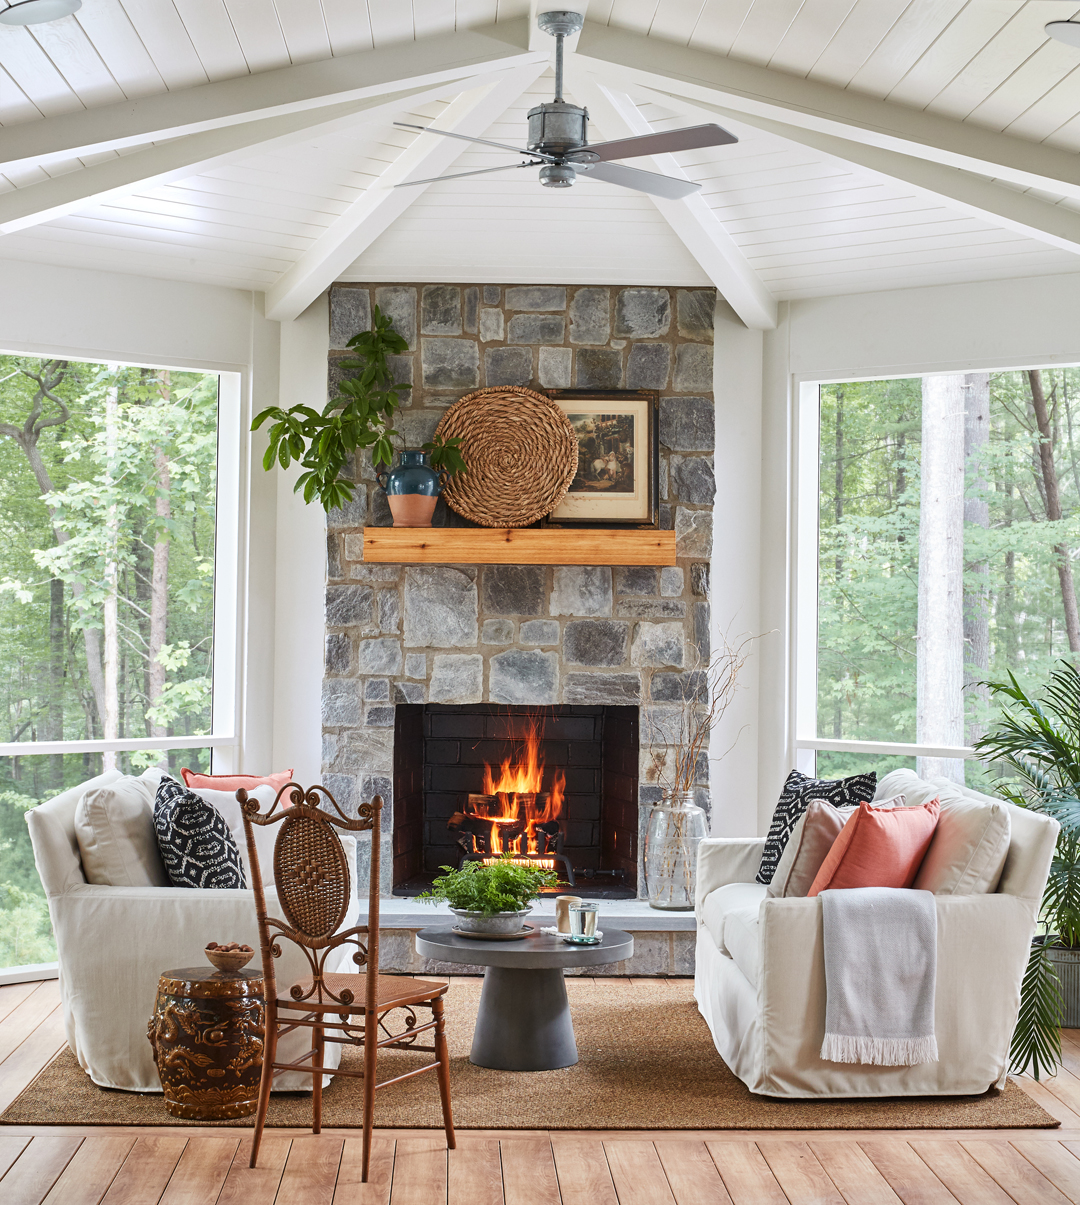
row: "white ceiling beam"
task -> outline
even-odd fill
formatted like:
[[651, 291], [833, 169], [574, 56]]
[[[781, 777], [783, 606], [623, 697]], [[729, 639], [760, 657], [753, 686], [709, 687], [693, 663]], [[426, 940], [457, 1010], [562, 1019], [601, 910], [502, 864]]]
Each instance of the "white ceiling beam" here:
[[[318, 238], [299, 260], [266, 291], [266, 317], [285, 322], [296, 318], [402, 213], [426, 191], [428, 184], [397, 188], [396, 184], [441, 175], [470, 145], [460, 140], [421, 132], [365, 193]], [[500, 80], [462, 94], [439, 116], [438, 128], [479, 138], [542, 73], [547, 62], [535, 62], [506, 73]]]
[[640, 87], [637, 95], [650, 97], [666, 107], [674, 107], [689, 118], [708, 121], [717, 116], [730, 123], [741, 123], [818, 151], [843, 164], [853, 164], [909, 186], [920, 195], [938, 200], [954, 210], [1069, 252], [1080, 255], [1080, 213], [1014, 190], [969, 172], [865, 144], [700, 101], [695, 104], [658, 89]]
[[492, 71], [546, 59], [546, 53], [530, 52], [525, 19], [474, 30], [468, 30], [258, 73], [16, 125], [0, 129], [0, 166], [22, 162], [39, 163], [185, 135], [222, 126], [367, 98], [414, 87], [450, 81], [487, 70]]
[[[748, 262], [742, 252], [700, 194], [693, 194], [680, 200], [669, 200], [654, 196], [649, 198], [746, 326], [755, 329], [774, 329], [777, 323], [777, 303]], [[648, 134], [656, 132], [626, 94], [611, 89], [578, 70], [571, 80], [570, 90], [578, 101], [585, 104], [608, 140]], [[656, 155], [635, 160], [635, 165], [681, 179], [689, 179], [671, 155]], [[579, 187], [592, 187], [587, 183], [579, 183]]]
[[0, 234], [10, 234], [123, 195], [159, 187], [174, 180], [189, 178], [221, 165], [305, 142], [346, 129], [391, 121], [418, 103], [490, 79], [489, 73], [450, 85], [442, 83], [316, 109], [309, 109], [196, 133], [136, 151], [0, 194]]
[[1007, 180], [1020, 185], [1080, 198], [1080, 158], [1074, 153], [989, 130], [977, 125], [883, 101], [830, 85], [630, 32], [586, 23], [575, 56], [592, 70], [623, 87], [640, 82], [692, 100], [700, 100], [933, 161], [948, 166]]

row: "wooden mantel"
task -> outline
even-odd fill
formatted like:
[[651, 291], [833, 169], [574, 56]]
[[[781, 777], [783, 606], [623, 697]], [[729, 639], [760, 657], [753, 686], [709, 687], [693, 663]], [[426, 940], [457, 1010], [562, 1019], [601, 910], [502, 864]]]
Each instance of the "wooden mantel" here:
[[369, 562], [471, 564], [648, 565], [676, 565], [676, 542], [674, 530], [604, 529], [418, 528], [367, 527], [364, 531], [364, 561]]

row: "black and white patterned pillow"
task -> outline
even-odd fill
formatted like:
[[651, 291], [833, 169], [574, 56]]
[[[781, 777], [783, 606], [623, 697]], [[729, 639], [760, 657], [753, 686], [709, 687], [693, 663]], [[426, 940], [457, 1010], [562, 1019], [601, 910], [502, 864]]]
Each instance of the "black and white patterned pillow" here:
[[823, 800], [838, 808], [856, 806], [862, 802], [872, 802], [877, 783], [876, 772], [835, 780], [816, 780], [794, 770], [788, 776], [773, 815], [756, 880], [763, 884], [771, 883], [789, 837], [812, 800]]
[[170, 777], [163, 775], [156, 794], [154, 813], [154, 825], [159, 851], [173, 886], [181, 887], [222, 889], [246, 887], [246, 879], [238, 847], [224, 819], [214, 806]]

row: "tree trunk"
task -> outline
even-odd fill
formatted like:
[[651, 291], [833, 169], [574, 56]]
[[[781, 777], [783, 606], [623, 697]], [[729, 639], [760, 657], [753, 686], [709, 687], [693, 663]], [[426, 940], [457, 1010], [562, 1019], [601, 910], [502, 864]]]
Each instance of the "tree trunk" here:
[[[49, 664], [48, 671], [48, 731], [46, 739], [53, 741], [63, 740], [64, 734], [63, 711], [63, 698], [66, 636], [64, 585], [62, 579], [52, 578], [50, 584]], [[52, 789], [58, 794], [63, 790], [63, 754], [52, 754], [50, 758], [50, 777]]]
[[[1043, 387], [1040, 369], [1027, 371], [1031, 393], [1033, 409], [1040, 437], [1039, 456], [1047, 520], [1056, 521], [1062, 517], [1049, 410]], [[1080, 615], [1078, 611], [1069, 549], [1063, 542], [1052, 547], [1056, 557], [1069, 649], [1074, 654], [1080, 652]]]
[[[835, 452], [834, 515], [837, 532], [844, 513], [843, 413], [844, 391], [842, 384], [836, 387], [835, 426]], [[842, 700], [838, 697], [834, 700], [833, 719], [833, 739], [840, 740], [843, 734], [842, 717]], [[842, 557], [838, 552], [835, 558], [835, 572], [837, 588], [839, 592], [844, 563]]]
[[[965, 654], [964, 683], [967, 724], [966, 743], [971, 745], [984, 734], [990, 690], [984, 685], [988, 675], [990, 654], [989, 613], [990, 590], [989, 561], [966, 561], [963, 610], [963, 634]], [[988, 531], [990, 523], [987, 479], [981, 455], [989, 440], [989, 373], [978, 373], [965, 376], [965, 483], [964, 520], [966, 526], [977, 526]]]
[[[963, 558], [965, 393], [963, 375], [923, 377], [922, 437], [919, 548], [917, 649], [917, 741], [922, 744], [958, 746], [964, 742], [963, 689]], [[963, 783], [963, 760], [921, 756], [916, 760], [919, 777], [941, 774]]]
[[[160, 699], [166, 686], [166, 669], [157, 659], [167, 638], [169, 537], [167, 525], [171, 517], [170, 489], [171, 485], [169, 459], [160, 447], [155, 452], [155, 470], [157, 493], [155, 513], [161, 527], [154, 542], [151, 581], [149, 646], [148, 650], [149, 672], [148, 705], [153, 708]], [[168, 401], [170, 386], [169, 373], [161, 372], [161, 395]], [[166, 736], [166, 727], [152, 720], [151, 734], [154, 738]]]
[[[105, 516], [106, 546], [103, 581], [105, 591], [103, 603], [104, 671], [104, 708], [103, 739], [116, 740], [119, 734], [119, 640], [118, 617], [119, 565], [119, 516], [117, 507], [114, 503], [107, 507]], [[107, 390], [105, 412], [107, 455], [106, 480], [107, 488], [114, 485], [116, 465], [117, 388], [113, 386]], [[116, 769], [116, 754], [106, 751], [103, 757], [104, 769]]]

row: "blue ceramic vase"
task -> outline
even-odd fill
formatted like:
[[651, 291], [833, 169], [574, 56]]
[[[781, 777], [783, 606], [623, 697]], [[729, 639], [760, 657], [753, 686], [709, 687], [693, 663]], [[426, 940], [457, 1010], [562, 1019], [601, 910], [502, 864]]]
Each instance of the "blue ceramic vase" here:
[[428, 462], [428, 453], [421, 451], [402, 451], [398, 466], [388, 473], [384, 471], [377, 475], [377, 479], [385, 491], [394, 521], [394, 527], [430, 527], [435, 506], [448, 477], [445, 471], [435, 471]]

